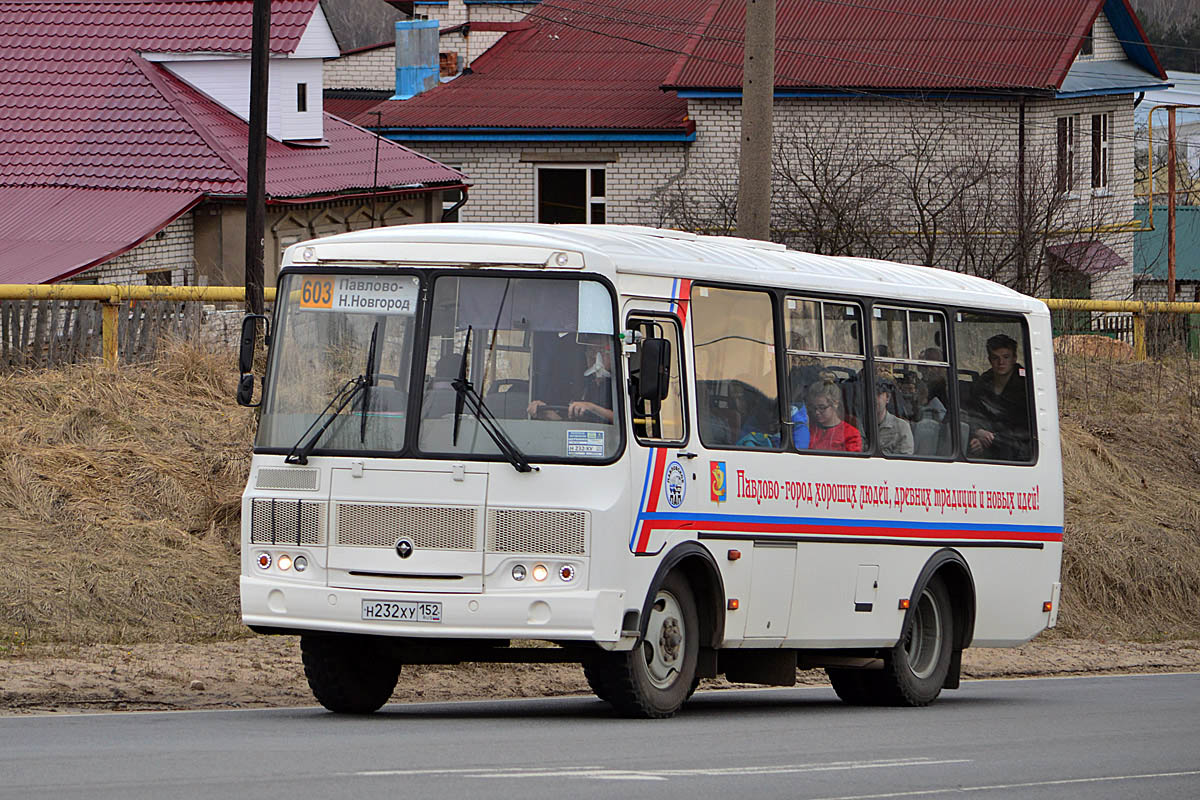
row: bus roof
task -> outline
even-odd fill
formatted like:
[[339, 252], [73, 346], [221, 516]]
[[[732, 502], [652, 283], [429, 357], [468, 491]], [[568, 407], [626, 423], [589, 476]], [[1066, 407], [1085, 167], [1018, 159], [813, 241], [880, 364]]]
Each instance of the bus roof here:
[[528, 223], [432, 223], [359, 230], [292, 245], [285, 257], [285, 264], [304, 263], [296, 254], [303, 248], [313, 247], [316, 261], [368, 261], [375, 265], [398, 260], [385, 254], [389, 245], [473, 245], [476, 253], [495, 248], [496, 263], [513, 263], [503, 248], [522, 248], [539, 267], [551, 250], [581, 253], [585, 266], [591, 269], [609, 262], [616, 273], [769, 286], [815, 291], [1045, 313], [1045, 304], [993, 281], [945, 270], [866, 258], [828, 256], [790, 250], [780, 244], [732, 237], [699, 235], [680, 231], [628, 225], [552, 225]]

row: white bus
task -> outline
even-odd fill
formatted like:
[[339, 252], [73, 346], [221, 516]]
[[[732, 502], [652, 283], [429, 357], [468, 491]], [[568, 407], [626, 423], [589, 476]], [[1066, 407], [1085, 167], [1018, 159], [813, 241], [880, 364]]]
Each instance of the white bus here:
[[370, 713], [390, 699], [405, 664], [476, 662], [578, 662], [596, 694], [625, 716], [666, 717], [677, 711], [704, 677], [791, 686], [798, 668], [825, 667], [839, 697], [851, 704], [925, 705], [958, 682], [964, 648], [1017, 646], [1057, 621], [1063, 501], [1050, 316], [1044, 304], [992, 282], [936, 269], [803, 253], [766, 243], [626, 226], [433, 224], [358, 231], [290, 246], [278, 282], [263, 383], [250, 372], [256, 317], [244, 321], [239, 402], [259, 401], [261, 415], [243, 507], [241, 599], [244, 622], [257, 632], [299, 634], [305, 671], [315, 697], [333, 712]]

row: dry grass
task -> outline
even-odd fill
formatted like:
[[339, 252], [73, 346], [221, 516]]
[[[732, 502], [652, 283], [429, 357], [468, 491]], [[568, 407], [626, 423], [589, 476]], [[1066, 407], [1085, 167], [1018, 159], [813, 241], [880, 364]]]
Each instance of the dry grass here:
[[[27, 642], [192, 642], [243, 635], [238, 616], [237, 563], [239, 499], [248, 467], [254, 417], [233, 404], [234, 355], [177, 345], [153, 366], [115, 370], [96, 365], [0, 374], [0, 657]], [[1067, 517], [1062, 631], [1073, 636], [1153, 639], [1200, 634], [1200, 366], [1187, 360], [1135, 363], [1067, 355], [1059, 363]]]
[[1141, 363], [1065, 356], [1058, 363], [1066, 503], [1063, 616], [1061, 623], [1064, 633], [1077, 636], [1114, 636], [1148, 639], [1197, 635], [1200, 630], [1200, 370], [1195, 362], [1183, 358]]
[[239, 497], [248, 468], [252, 425], [251, 413], [232, 404], [235, 362], [232, 356], [175, 344], [155, 365], [117, 370], [94, 364], [0, 375], [0, 629], [8, 638], [23, 641], [108, 642], [193, 640], [239, 635], [237, 577]]

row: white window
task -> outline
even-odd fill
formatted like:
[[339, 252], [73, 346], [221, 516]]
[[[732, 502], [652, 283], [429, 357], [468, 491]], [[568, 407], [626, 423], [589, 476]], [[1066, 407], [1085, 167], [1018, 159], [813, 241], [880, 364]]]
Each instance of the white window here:
[[536, 167], [537, 173], [535, 207], [537, 222], [546, 223], [604, 224], [606, 220], [606, 184], [604, 168], [579, 165], [540, 165]]
[[1093, 189], [1102, 189], [1108, 187], [1109, 175], [1109, 128], [1111, 114], [1092, 114], [1092, 122], [1091, 185]]
[[1056, 183], [1058, 192], [1063, 194], [1073, 192], [1075, 188], [1076, 135], [1077, 123], [1077, 115], [1057, 117], [1057, 174]]

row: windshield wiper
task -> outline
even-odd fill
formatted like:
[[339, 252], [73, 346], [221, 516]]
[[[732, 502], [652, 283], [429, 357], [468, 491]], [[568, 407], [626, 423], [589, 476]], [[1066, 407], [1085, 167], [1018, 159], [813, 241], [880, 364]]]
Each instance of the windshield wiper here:
[[458, 376], [450, 384], [457, 393], [453, 432], [453, 444], [457, 446], [460, 419], [464, 405], [468, 405], [476, 418], [478, 423], [490, 436], [500, 451], [519, 473], [536, 471], [540, 468], [530, 464], [525, 456], [507, 435], [492, 412], [488, 409], [482, 397], [466, 377], [466, 370], [471, 331], [469, 325]]
[[[285, 458], [285, 463], [306, 465], [309, 456], [321, 437], [347, 405], [361, 392], [363, 396], [362, 407], [362, 420], [360, 430], [360, 440], [365, 442], [369, 389], [374, 383], [373, 372], [379, 323], [375, 322], [367, 355], [367, 361], [365, 373], [349, 380], [339, 388], [326, 406], [315, 418]], [[322, 426], [309, 436], [315, 426], [326, 414], [330, 414]]]
[[375, 382], [375, 373], [374, 368], [379, 321], [375, 321], [368, 350], [365, 375], [366, 381], [363, 390], [363, 398], [361, 406], [360, 439], [360, 443], [365, 443], [365, 439], [367, 423], [367, 414], [370, 390]]
[[[360, 375], [347, 381], [335, 394], [324, 409], [316, 417], [285, 458], [285, 463], [305, 465], [308, 457], [323, 434], [351, 400], [367, 387], [367, 376]], [[326, 413], [333, 409], [324, 423], [309, 438], [309, 434]]]

